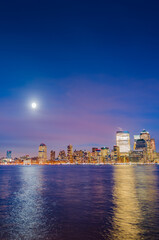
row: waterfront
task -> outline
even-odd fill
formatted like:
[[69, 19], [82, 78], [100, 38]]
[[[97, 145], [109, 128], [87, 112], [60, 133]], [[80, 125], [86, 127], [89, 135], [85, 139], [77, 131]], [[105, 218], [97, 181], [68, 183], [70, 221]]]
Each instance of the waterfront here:
[[119, 239], [159, 239], [159, 232], [158, 228], [159, 220], [159, 165], [138, 165], [134, 166], [126, 165], [113, 166], [109, 165], [98, 166], [82, 165], [62, 165], [58, 166], [0, 166], [0, 240], [21, 239], [26, 239], [31, 240], [35, 239], [62, 240], [78, 240], [82, 239], [89, 240]]

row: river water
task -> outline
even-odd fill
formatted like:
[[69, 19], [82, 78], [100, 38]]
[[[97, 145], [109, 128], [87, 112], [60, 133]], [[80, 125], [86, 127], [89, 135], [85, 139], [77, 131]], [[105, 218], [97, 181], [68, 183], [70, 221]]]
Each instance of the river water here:
[[104, 239], [122, 240], [155, 239], [159, 239], [159, 166], [155, 165], [129, 166], [112, 166], [108, 165], [104, 166], [76, 165], [77, 166], [63, 165], [58, 166], [0, 166], [0, 240], [36, 240], [40, 239], [49, 240], [106, 240]]

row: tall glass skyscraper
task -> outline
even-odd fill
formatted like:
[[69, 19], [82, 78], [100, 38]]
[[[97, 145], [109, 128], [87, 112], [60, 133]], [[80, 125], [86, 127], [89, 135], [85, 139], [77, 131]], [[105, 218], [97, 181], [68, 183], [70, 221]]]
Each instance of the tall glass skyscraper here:
[[47, 159], [47, 147], [43, 142], [41, 145], [40, 143], [38, 155], [39, 163], [44, 163]]
[[11, 155], [12, 151], [8, 150], [6, 154], [6, 158], [9, 159], [11, 159]]
[[124, 153], [128, 154], [130, 150], [130, 135], [128, 131], [117, 131], [116, 134], [116, 144], [119, 148], [120, 154], [124, 154]]

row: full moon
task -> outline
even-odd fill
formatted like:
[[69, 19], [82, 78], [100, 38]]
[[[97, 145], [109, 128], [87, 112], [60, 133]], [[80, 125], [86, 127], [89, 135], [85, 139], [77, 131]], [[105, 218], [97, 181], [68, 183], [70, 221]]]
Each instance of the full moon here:
[[38, 106], [37, 105], [34, 101], [32, 104], [32, 108], [34, 109]]

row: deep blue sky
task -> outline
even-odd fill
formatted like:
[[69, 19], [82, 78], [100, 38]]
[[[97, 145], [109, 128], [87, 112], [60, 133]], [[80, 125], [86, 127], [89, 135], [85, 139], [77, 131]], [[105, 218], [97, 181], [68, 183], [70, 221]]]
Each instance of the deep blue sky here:
[[[7, 149], [12, 149], [15, 155], [27, 154], [36, 155], [38, 146], [41, 142], [45, 142], [50, 150], [52, 148], [58, 150], [71, 143], [77, 148], [89, 148], [93, 145], [111, 147], [115, 142], [115, 131], [120, 128], [130, 131], [132, 140], [134, 134], [138, 134], [143, 128], [147, 129], [156, 140], [156, 145], [159, 147], [159, 59], [159, 1], [136, 0], [122, 1], [103, 1], [69, 1], [63, 0], [53, 1], [32, 1], [5, 1], [0, 2], [0, 123], [0, 156], [4, 155]], [[38, 101], [38, 111], [32, 111], [29, 104], [33, 101]]]

